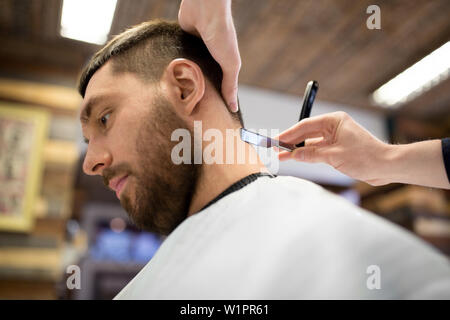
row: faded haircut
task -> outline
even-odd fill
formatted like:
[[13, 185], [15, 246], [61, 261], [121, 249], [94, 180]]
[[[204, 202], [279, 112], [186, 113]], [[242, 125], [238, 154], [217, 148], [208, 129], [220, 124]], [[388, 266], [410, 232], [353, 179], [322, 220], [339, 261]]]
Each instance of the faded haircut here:
[[[176, 58], [186, 58], [196, 63], [200, 68], [205, 76], [212, 84], [222, 98], [221, 87], [223, 75], [221, 67], [212, 57], [202, 39], [183, 31], [177, 22], [166, 21], [157, 19], [144, 22], [129, 29], [116, 36], [94, 55], [82, 71], [77, 89], [83, 98], [89, 82], [95, 72], [111, 59], [113, 72], [118, 73], [128, 72], [133, 73], [145, 81], [158, 82], [168, 64]], [[241, 110], [236, 113], [230, 115], [243, 126]]]

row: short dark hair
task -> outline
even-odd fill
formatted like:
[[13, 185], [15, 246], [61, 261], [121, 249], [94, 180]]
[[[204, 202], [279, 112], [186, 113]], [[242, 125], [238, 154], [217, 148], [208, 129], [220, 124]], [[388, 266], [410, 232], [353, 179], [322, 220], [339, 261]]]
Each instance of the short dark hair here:
[[[156, 19], [139, 24], [127, 30], [116, 36], [94, 55], [82, 71], [77, 89], [83, 98], [87, 87], [92, 75], [109, 60], [112, 59], [114, 72], [128, 72], [135, 73], [144, 80], [159, 81], [166, 67], [175, 58], [186, 58], [198, 64], [204, 75], [212, 84], [222, 98], [221, 87], [223, 75], [221, 67], [214, 59], [201, 39], [182, 30], [178, 23]], [[235, 112], [231, 116], [243, 126], [241, 111]]]

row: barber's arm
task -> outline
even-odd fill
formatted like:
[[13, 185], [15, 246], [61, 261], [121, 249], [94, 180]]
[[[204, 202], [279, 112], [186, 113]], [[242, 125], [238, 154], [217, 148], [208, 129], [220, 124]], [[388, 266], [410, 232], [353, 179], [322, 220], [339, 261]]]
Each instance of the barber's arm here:
[[238, 110], [237, 99], [238, 81], [238, 77], [241, 65], [241, 60], [239, 52], [237, 38], [231, 12], [231, 0], [182, 0], [179, 11], [178, 18], [181, 28], [187, 32], [201, 37], [213, 57], [219, 64], [223, 70], [222, 94], [230, 110], [234, 112]]
[[322, 162], [327, 163], [348, 176], [368, 183], [372, 185], [381, 185], [391, 183], [398, 183], [413, 184], [441, 188], [450, 189], [450, 139], [424, 141], [410, 144], [398, 145], [393, 145], [382, 142], [357, 123], [347, 114], [343, 112], [336, 112], [303, 120], [279, 135], [277, 139], [287, 143], [298, 143], [306, 140], [305, 147], [299, 148], [291, 152], [279, 152], [279, 160], [294, 159], [298, 161], [309, 162]]

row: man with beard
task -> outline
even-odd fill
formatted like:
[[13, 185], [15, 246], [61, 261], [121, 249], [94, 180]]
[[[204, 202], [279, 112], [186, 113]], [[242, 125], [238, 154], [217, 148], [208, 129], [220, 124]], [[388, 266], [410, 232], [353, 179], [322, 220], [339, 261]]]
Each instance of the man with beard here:
[[[240, 113], [230, 113], [221, 95], [222, 72], [220, 67], [210, 55], [202, 40], [181, 30], [178, 24], [158, 20], [147, 22], [132, 28], [115, 37], [91, 59], [81, 75], [79, 90], [84, 99], [80, 119], [88, 148], [83, 168], [87, 174], [102, 176], [106, 185], [113, 189], [134, 222], [143, 229], [168, 235], [156, 254], [137, 276], [120, 292], [116, 299], [276, 299], [317, 298], [450, 298], [450, 270], [447, 260], [423, 242], [390, 223], [353, 205], [310, 182], [297, 178], [271, 176], [251, 146], [239, 140], [224, 140], [223, 152], [226, 156], [233, 150], [233, 163], [191, 163], [174, 164], [171, 151], [178, 142], [171, 139], [172, 133], [179, 128], [193, 133], [196, 121], [201, 121], [203, 130], [214, 129], [225, 137], [227, 129], [240, 129], [243, 125]], [[237, 150], [245, 150], [245, 163], [237, 162]], [[206, 143], [195, 144], [191, 139], [191, 158], [195, 148], [205, 149]]]

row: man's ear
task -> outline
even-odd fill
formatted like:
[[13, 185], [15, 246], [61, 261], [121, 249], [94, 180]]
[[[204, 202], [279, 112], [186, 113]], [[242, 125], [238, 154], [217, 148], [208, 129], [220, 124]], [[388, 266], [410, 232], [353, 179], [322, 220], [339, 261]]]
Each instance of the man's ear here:
[[205, 91], [205, 81], [203, 73], [198, 65], [194, 62], [190, 60], [182, 58], [177, 58], [170, 62], [165, 71], [161, 80], [164, 84], [166, 96], [176, 109], [186, 115], [191, 115], [198, 103], [203, 98]]

